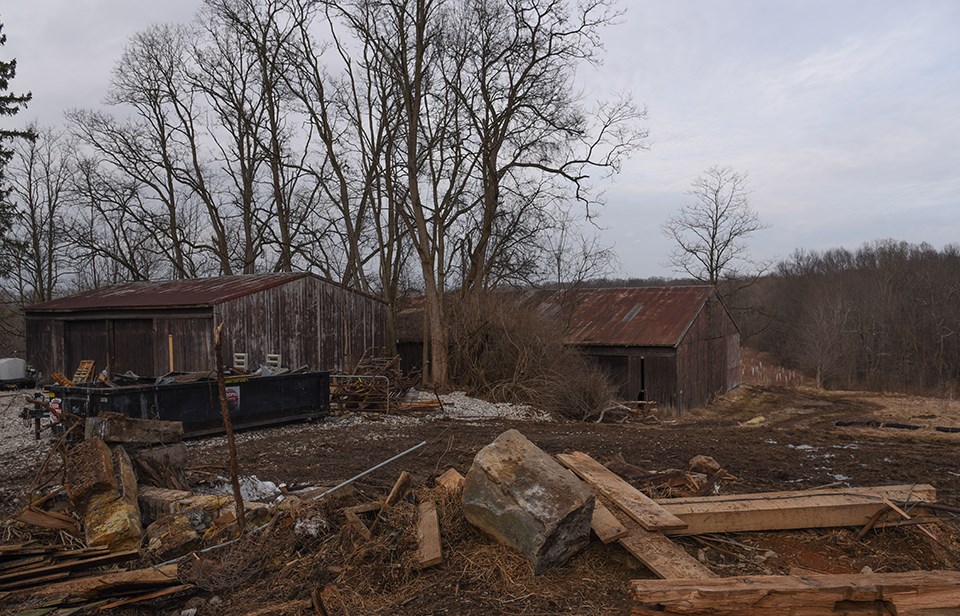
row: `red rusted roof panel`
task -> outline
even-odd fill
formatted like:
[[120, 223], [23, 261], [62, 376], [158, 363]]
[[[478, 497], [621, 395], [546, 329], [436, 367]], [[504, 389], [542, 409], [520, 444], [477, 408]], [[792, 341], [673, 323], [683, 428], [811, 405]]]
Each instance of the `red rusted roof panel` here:
[[277, 273], [227, 276], [211, 278], [126, 283], [92, 290], [26, 307], [26, 312], [52, 312], [136, 308], [206, 307], [217, 304], [297, 280], [311, 274], [300, 273]]
[[567, 344], [590, 346], [676, 346], [707, 300], [714, 292], [713, 287], [703, 286], [580, 289], [566, 292], [548, 291], [536, 291], [531, 298], [545, 314], [557, 316], [565, 326], [565, 340]]

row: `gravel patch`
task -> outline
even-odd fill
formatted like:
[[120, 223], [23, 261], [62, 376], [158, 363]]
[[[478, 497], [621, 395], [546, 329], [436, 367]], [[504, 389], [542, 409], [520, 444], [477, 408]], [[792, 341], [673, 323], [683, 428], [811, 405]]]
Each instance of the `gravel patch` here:
[[[25, 397], [33, 394], [33, 390], [0, 391], [0, 480], [0, 502], [7, 504], [19, 502], [24, 495], [21, 485], [11, 485], [9, 479], [32, 475], [43, 459], [50, 447], [48, 430], [43, 431], [41, 440], [35, 441], [32, 420], [25, 421], [19, 417], [22, 408], [27, 405]], [[48, 422], [44, 420], [45, 429]]]
[[[493, 419], [527, 420], [536, 421], [553, 421], [552, 417], [545, 412], [530, 406], [507, 403], [494, 403], [468, 396], [462, 391], [448, 393], [440, 396], [443, 407], [443, 412], [448, 418], [464, 420]], [[434, 400], [435, 396], [433, 394], [421, 392], [420, 400]]]

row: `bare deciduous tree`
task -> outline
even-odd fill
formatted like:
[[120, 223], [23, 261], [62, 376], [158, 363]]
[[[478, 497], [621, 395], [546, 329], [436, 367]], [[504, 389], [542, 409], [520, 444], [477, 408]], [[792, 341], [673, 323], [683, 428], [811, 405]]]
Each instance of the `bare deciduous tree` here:
[[687, 194], [691, 200], [682, 206], [679, 212], [667, 220], [661, 227], [663, 234], [677, 244], [669, 259], [669, 265], [699, 281], [714, 285], [718, 284], [722, 279], [742, 274], [741, 267], [749, 263], [748, 251], [745, 241], [754, 233], [768, 227], [761, 222], [758, 214], [750, 205], [747, 177], [728, 167], [712, 167], [693, 182]]

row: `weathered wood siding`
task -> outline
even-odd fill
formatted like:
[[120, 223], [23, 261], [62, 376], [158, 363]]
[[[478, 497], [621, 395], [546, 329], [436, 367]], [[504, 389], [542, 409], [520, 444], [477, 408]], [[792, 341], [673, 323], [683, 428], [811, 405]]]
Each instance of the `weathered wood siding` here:
[[299, 280], [220, 304], [214, 308], [214, 321], [224, 323], [224, 358], [229, 364], [235, 351], [247, 353], [249, 365], [254, 368], [266, 360], [266, 354], [280, 354], [282, 363], [293, 368], [306, 365], [315, 370], [347, 370], [355, 360], [367, 352], [379, 353], [384, 345], [384, 327], [386, 316], [386, 304], [370, 296], [352, 291], [315, 277], [306, 277]]
[[708, 300], [690, 327], [677, 349], [679, 412], [705, 404], [718, 394], [729, 390], [739, 385], [740, 365], [740, 346], [739, 333], [734, 323], [720, 301], [716, 298]]
[[[153, 337], [152, 360], [154, 368], [153, 376], [170, 372], [169, 349], [171, 335], [173, 339], [173, 371], [184, 372], [215, 370], [216, 366], [213, 349], [214, 331], [212, 311], [208, 311], [211, 315], [204, 317], [158, 318], [153, 321]], [[230, 363], [225, 356], [225, 362]]]
[[40, 372], [44, 377], [48, 377], [52, 371], [63, 371], [64, 341], [63, 331], [64, 327], [63, 321], [52, 319], [27, 316], [25, 320], [25, 352], [28, 363]]
[[186, 372], [215, 369], [213, 345], [215, 323], [224, 322], [224, 362], [231, 366], [233, 352], [247, 352], [251, 369], [256, 369], [269, 353], [280, 353], [284, 366], [295, 367], [306, 365], [315, 370], [344, 370], [350, 367], [350, 358], [358, 358], [366, 352], [383, 349], [386, 305], [374, 297], [353, 291], [314, 276], [306, 276], [281, 285], [262, 290], [207, 308], [140, 308], [28, 314], [26, 320], [26, 359], [46, 377], [55, 370], [71, 376], [82, 359], [94, 359], [99, 371], [109, 365], [114, 373], [130, 371], [142, 376], [158, 376], [170, 371], [169, 349], [172, 335], [174, 371]]

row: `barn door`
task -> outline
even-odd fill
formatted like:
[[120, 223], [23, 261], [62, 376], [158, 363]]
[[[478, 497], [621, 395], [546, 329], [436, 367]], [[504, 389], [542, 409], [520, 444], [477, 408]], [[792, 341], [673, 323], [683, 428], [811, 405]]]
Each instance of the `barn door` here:
[[97, 373], [107, 366], [109, 353], [108, 348], [107, 320], [90, 320], [88, 321], [67, 321], [64, 325], [64, 373], [71, 378], [82, 360], [95, 360], [95, 369]]
[[125, 319], [113, 321], [111, 372], [115, 374], [120, 374], [131, 371], [140, 376], [158, 376], [154, 367], [154, 342], [155, 338], [152, 319]]

